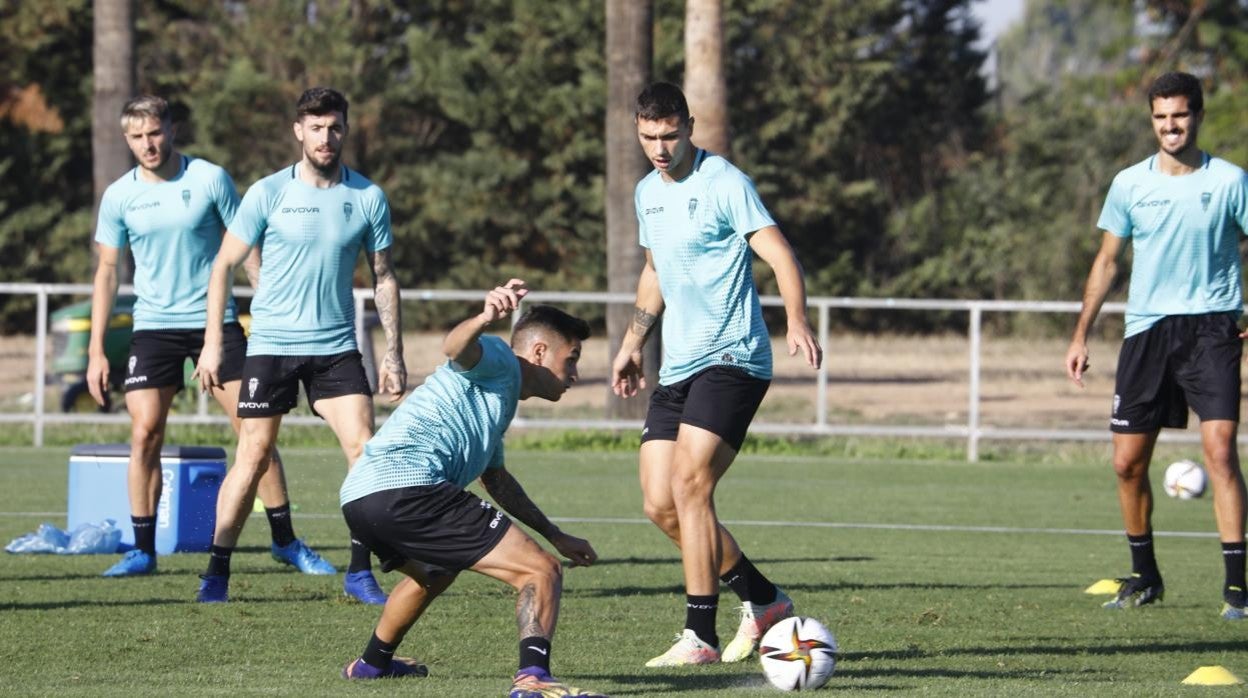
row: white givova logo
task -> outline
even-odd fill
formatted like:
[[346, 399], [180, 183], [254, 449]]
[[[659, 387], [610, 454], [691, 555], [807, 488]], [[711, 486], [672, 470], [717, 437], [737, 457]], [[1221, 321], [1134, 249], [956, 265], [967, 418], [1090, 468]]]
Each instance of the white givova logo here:
[[258, 378], [253, 377], [249, 380], [248, 385], [249, 399], [254, 401], [255, 394], [259, 383]]
[[137, 361], [137, 357], [133, 355], [129, 357], [128, 364], [128, 373], [133, 376]]

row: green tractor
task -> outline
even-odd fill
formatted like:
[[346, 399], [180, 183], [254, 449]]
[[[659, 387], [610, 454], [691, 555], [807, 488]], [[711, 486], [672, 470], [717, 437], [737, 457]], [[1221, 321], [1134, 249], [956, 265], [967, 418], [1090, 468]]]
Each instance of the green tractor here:
[[[53, 356], [51, 371], [59, 377], [62, 387], [60, 407], [63, 412], [110, 412], [113, 404], [111, 394], [105, 393], [105, 406], [98, 405], [89, 393], [86, 378], [91, 321], [91, 299], [58, 309], [51, 316]], [[132, 314], [135, 297], [131, 295], [119, 295], [116, 300], [105, 337], [105, 353], [109, 362], [110, 391], [121, 391], [126, 372], [133, 322]]]

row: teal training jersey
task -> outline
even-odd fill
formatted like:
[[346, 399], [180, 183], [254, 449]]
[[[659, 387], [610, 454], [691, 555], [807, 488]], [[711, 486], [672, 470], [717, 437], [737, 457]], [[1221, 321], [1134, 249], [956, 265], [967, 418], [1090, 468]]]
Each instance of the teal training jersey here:
[[1201, 168], [1184, 176], [1168, 176], [1156, 170], [1156, 154], [1120, 172], [1111, 183], [1097, 226], [1102, 230], [1131, 241], [1133, 256], [1126, 316], [1126, 337], [1142, 332], [1165, 316], [1233, 311], [1242, 312], [1239, 238], [1248, 228], [1248, 178], [1243, 170], [1228, 162], [1205, 154]]
[[503, 466], [503, 435], [515, 415], [521, 381], [519, 361], [510, 348], [500, 337], [486, 336], [478, 339], [483, 353], [473, 369], [464, 371], [448, 360], [412, 392], [365, 446], [363, 454], [352, 467], [340, 491], [340, 503], [344, 504], [379, 491], [449, 482], [464, 488], [488, 468]]
[[[102, 245], [121, 250], [129, 244], [135, 261], [133, 282], [136, 298], [133, 314], [134, 330], [177, 329], [203, 329], [206, 323], [207, 293], [212, 265], [220, 246], [225, 225], [235, 214], [239, 201], [234, 182], [222, 168], [201, 159], [181, 156], [180, 172], [168, 181], [152, 183], [142, 180], [137, 166], [109, 185], [100, 202], [95, 240]], [[233, 322], [238, 318], [232, 296], [226, 308], [225, 322]]]
[[252, 318], [247, 355], [324, 356], [356, 349], [354, 321], [353, 274], [361, 248], [373, 253], [392, 245], [389, 204], [381, 189], [358, 173], [343, 166], [340, 183], [322, 190], [298, 179], [296, 164], [261, 179], [247, 191], [227, 232], [249, 245], [261, 245], [262, 259], [259, 283], [251, 308]]
[[725, 159], [698, 149], [691, 172], [681, 181], [666, 182], [656, 169], [640, 181], [634, 193], [641, 245], [650, 250], [665, 304], [662, 339], [664, 356], [659, 378], [660, 384], [671, 385], [713, 365], [738, 366], [759, 379], [771, 379], [772, 363], [770, 343], [752, 273], [753, 254], [747, 236], [774, 223], [749, 178]]

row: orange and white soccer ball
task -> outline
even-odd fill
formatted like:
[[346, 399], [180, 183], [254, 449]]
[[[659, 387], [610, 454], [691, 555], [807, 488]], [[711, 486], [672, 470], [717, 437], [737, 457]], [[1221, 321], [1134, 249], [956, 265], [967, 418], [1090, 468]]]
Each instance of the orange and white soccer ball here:
[[1169, 465], [1165, 472], [1163, 483], [1164, 490], [1169, 496], [1181, 499], [1191, 499], [1201, 497], [1206, 489], [1207, 477], [1203, 468], [1196, 462], [1189, 460], [1180, 460]]
[[776, 623], [764, 634], [759, 647], [759, 657], [765, 675], [770, 683], [785, 691], [810, 690], [818, 688], [825, 684], [833, 673], [836, 665], [838, 646], [833, 634], [818, 620], [802, 617], [790, 617]]

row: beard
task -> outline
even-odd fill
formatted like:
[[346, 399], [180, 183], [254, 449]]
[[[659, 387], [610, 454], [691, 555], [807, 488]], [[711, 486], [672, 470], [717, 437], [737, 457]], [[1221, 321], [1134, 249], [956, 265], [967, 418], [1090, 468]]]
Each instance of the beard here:
[[309, 153], [305, 151], [305, 160], [311, 166], [318, 176], [325, 178], [331, 178], [337, 174], [340, 164], [341, 154], [341, 150], [333, 153], [329, 160], [322, 165], [320, 160], [314, 157], [318, 153]]

